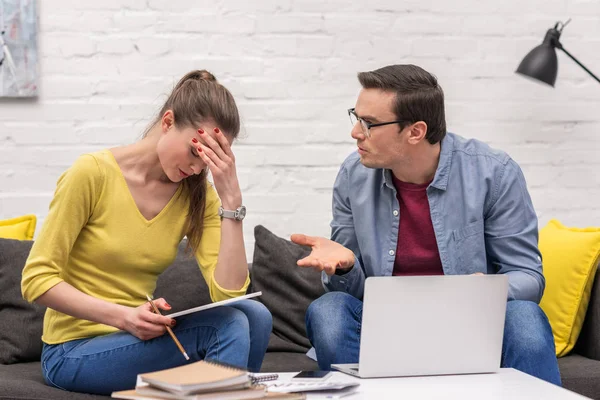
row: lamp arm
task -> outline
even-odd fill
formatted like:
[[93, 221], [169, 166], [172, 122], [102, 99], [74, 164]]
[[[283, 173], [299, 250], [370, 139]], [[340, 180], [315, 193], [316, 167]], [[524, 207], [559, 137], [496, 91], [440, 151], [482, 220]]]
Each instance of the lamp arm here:
[[600, 83], [600, 78], [599, 78], [595, 75], [579, 61], [565, 49], [564, 48], [560, 42], [557, 42], [555, 45], [574, 61], [597, 81]]

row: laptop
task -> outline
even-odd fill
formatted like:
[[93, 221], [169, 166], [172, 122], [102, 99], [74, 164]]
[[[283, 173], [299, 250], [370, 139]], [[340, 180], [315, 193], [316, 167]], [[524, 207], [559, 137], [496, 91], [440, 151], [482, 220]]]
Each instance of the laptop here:
[[364, 297], [359, 360], [359, 364], [332, 364], [331, 368], [362, 378], [369, 378], [484, 373], [498, 372], [500, 366], [508, 287], [508, 277], [502, 274], [478, 276], [470, 275], [436, 276], [370, 277], [366, 279]]

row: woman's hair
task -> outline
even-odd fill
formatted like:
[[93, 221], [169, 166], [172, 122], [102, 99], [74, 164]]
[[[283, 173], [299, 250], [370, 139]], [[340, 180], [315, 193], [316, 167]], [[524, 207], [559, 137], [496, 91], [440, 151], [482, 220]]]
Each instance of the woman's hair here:
[[[183, 76], [174, 88], [152, 124], [152, 126], [159, 122], [167, 110], [172, 110], [174, 119], [174, 125], [178, 128], [182, 129], [191, 127], [198, 128], [200, 123], [207, 120], [214, 122], [222, 132], [226, 133], [233, 139], [237, 138], [240, 130], [240, 117], [235, 101], [229, 90], [216, 81], [216, 77], [206, 70], [194, 70]], [[203, 225], [207, 186], [207, 169], [205, 168], [200, 174], [190, 176], [182, 181], [189, 194], [188, 226], [186, 231], [188, 239], [187, 250], [196, 251], [200, 243], [203, 230]]]

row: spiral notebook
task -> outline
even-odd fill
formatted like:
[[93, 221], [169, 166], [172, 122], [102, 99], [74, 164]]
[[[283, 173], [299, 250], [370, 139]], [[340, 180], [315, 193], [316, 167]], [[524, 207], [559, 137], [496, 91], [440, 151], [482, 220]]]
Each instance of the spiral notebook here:
[[261, 374], [249, 374], [249, 378], [251, 379], [251, 384], [256, 385], [267, 381], [271, 381], [279, 379], [279, 375], [275, 373], [267, 374], [269, 373], [265, 373]]
[[277, 400], [306, 400], [306, 395], [302, 393], [282, 393], [266, 392], [264, 387], [255, 387], [244, 390], [226, 391], [212, 392], [201, 394], [182, 396], [177, 395], [156, 389], [152, 389], [148, 385], [146, 389], [137, 388], [134, 390], [129, 390], [113, 392], [111, 398], [130, 400], [239, 400], [254, 399]]
[[251, 383], [251, 379], [248, 372], [242, 369], [228, 366], [224, 364], [208, 361], [199, 361], [168, 369], [139, 375], [140, 381], [154, 387], [173, 393], [181, 395], [193, 394], [221, 390], [233, 390], [247, 388]]
[[113, 398], [131, 400], [220, 400], [235, 400], [258, 399], [268, 398], [268, 394], [264, 387], [251, 387], [246, 389], [236, 390], [229, 390], [188, 395], [179, 395], [154, 388], [145, 384], [133, 390], [113, 392], [111, 396]]

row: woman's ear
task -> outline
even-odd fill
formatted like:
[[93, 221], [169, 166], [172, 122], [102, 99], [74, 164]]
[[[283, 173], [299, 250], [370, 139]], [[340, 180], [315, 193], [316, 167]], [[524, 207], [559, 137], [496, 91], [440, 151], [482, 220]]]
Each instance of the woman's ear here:
[[161, 124], [162, 132], [165, 133], [169, 130], [174, 126], [174, 115], [172, 110], [167, 110], [164, 114], [161, 119]]

